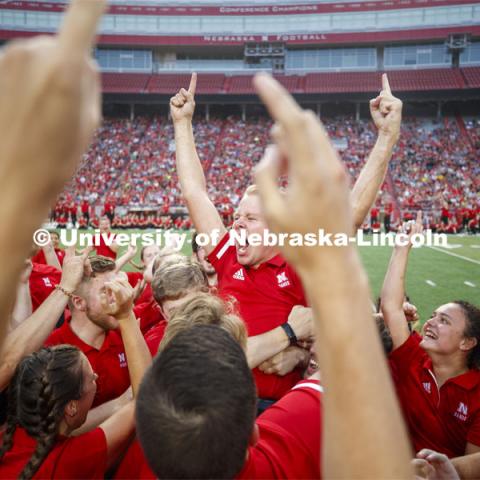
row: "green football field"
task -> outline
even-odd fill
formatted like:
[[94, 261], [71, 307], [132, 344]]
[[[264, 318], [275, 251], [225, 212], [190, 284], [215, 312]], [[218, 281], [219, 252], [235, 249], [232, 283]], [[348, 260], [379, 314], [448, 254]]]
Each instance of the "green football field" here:
[[[479, 305], [480, 301], [480, 236], [449, 236], [449, 248], [426, 247], [412, 249], [407, 276], [407, 292], [413, 302], [419, 310], [421, 320], [425, 321], [437, 305], [453, 300], [466, 300]], [[379, 295], [391, 253], [391, 247], [360, 247], [360, 253], [370, 280], [372, 295], [375, 299]], [[187, 241], [182, 250], [184, 254], [191, 254], [191, 244]], [[148, 230], [123, 230], [118, 233], [144, 233]], [[132, 266], [127, 266], [126, 270], [133, 270]], [[139, 264], [139, 253], [136, 260]]]

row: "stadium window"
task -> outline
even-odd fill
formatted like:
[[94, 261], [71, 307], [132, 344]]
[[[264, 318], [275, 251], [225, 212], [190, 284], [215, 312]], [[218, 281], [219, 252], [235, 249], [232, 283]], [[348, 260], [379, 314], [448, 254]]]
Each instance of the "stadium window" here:
[[476, 42], [469, 45], [465, 50], [461, 52], [460, 57], [460, 65], [476, 64], [480, 64], [480, 42]]
[[393, 27], [404, 27], [422, 25], [423, 21], [423, 9], [407, 9], [403, 10], [396, 10], [377, 12], [377, 28], [382, 29]]
[[2, 25], [15, 27], [20, 26], [25, 26], [25, 12], [18, 11], [4, 10], [2, 13]]
[[480, 21], [480, 6], [474, 6], [473, 9], [473, 15], [472, 20], [475, 22]]
[[156, 32], [157, 30], [157, 20], [155, 16], [148, 16], [144, 16], [138, 17], [137, 28], [138, 26], [139, 31], [146, 32]]
[[463, 23], [472, 21], [472, 9], [470, 6], [466, 7], [456, 6], [454, 7], [441, 7], [425, 9], [425, 22], [428, 24], [448, 24]]
[[100, 31], [105, 32], [114, 31], [115, 27], [115, 25], [114, 16], [110, 15], [105, 15], [101, 20], [100, 27]]

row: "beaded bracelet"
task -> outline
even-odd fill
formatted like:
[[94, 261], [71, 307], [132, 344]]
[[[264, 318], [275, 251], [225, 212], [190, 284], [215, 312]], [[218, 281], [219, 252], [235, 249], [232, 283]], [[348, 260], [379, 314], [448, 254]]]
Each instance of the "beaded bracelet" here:
[[74, 297], [73, 293], [70, 292], [65, 289], [59, 285], [56, 285], [54, 288], [59, 291], [60, 291], [70, 298], [71, 299], [75, 298]]

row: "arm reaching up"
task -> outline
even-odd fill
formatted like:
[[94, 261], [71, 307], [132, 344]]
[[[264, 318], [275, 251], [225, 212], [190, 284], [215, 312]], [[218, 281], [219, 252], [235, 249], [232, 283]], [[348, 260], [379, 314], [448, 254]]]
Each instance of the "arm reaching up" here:
[[402, 114], [402, 102], [392, 95], [387, 75], [382, 74], [382, 89], [379, 95], [370, 101], [370, 109], [372, 118], [378, 130], [378, 137], [375, 145], [351, 192], [351, 199], [352, 203], [355, 229], [360, 228], [371, 207], [374, 203], [379, 190], [384, 180], [393, 151], [395, 145], [399, 139]]
[[[368, 282], [357, 252], [353, 246], [339, 247], [298, 247], [286, 244], [280, 249], [300, 275], [315, 316], [319, 360], [325, 391], [323, 398], [323, 477], [328, 478], [395, 478], [400, 479], [413, 478], [407, 436], [378, 335], [372, 318]], [[268, 149], [256, 172], [256, 182], [259, 188], [267, 222], [271, 232], [308, 234], [321, 228], [332, 234], [349, 232], [352, 225], [352, 216], [346, 172], [317, 117], [313, 113], [302, 111], [280, 84], [267, 75], [256, 75], [254, 83], [257, 91], [273, 118], [280, 126], [274, 138], [276, 145]], [[287, 190], [282, 195], [278, 185], [279, 172], [283, 171], [288, 166], [289, 177]]]
[[[194, 96], [196, 87], [197, 75], [193, 72], [188, 91], [183, 88], [170, 100], [170, 112], [174, 124], [176, 148], [176, 167], [183, 195], [185, 199], [190, 216], [197, 232], [209, 234], [216, 230], [221, 238], [226, 232], [221, 218], [213, 203], [208, 196], [205, 177], [195, 146], [192, 123], [195, 106]], [[211, 253], [214, 247], [212, 244], [205, 246], [207, 254]]]
[[70, 180], [100, 121], [101, 101], [99, 74], [90, 57], [94, 44], [96, 28], [106, 5], [105, 0], [73, 0], [67, 12], [58, 35], [49, 37], [45, 36], [10, 42], [0, 54], [0, 130], [2, 134], [0, 145], [0, 189], [1, 193], [0, 223], [2, 227], [0, 235], [0, 250], [2, 269], [0, 280], [0, 342], [3, 338], [5, 323], [11, 312], [18, 278], [31, 248], [32, 235], [42, 222], [66, 182]]
[[[405, 279], [409, 253], [412, 246], [410, 242], [405, 246], [396, 246], [393, 251], [389, 266], [385, 277], [381, 295], [381, 308], [385, 323], [389, 329], [393, 342], [393, 349], [397, 348], [407, 340], [410, 334], [407, 318], [404, 310], [405, 292]], [[421, 212], [418, 212], [416, 221], [411, 227], [409, 234], [423, 233]]]

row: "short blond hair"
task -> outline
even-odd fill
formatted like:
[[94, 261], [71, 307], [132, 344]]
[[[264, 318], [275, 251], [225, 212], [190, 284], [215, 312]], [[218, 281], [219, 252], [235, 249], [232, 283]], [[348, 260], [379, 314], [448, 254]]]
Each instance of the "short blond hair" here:
[[163, 338], [160, 344], [159, 351], [163, 350], [168, 344], [177, 334], [190, 328], [196, 325], [216, 325], [227, 331], [240, 345], [245, 352], [247, 341], [247, 331], [244, 323], [236, 313], [233, 302], [225, 302], [217, 296], [206, 293], [199, 292], [192, 298], [178, 308], [169, 321]]
[[175, 256], [163, 262], [155, 273], [152, 283], [152, 291], [154, 299], [161, 305], [165, 300], [176, 300], [193, 291], [208, 291], [208, 278], [206, 272], [199, 262], [190, 257], [180, 256]]

